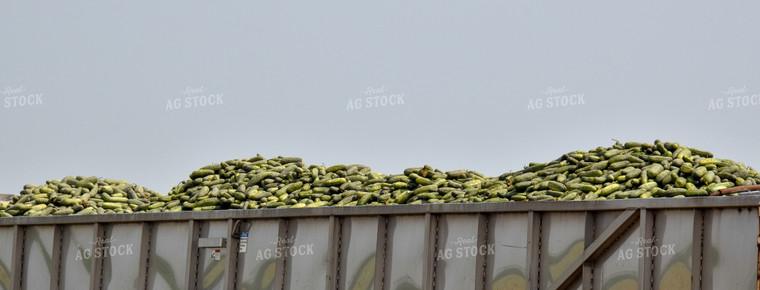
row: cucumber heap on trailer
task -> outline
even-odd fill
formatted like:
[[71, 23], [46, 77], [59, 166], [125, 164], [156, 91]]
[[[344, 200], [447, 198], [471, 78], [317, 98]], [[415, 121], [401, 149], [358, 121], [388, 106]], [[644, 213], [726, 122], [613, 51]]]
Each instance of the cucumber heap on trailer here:
[[279, 157], [268, 159], [260, 155], [251, 158], [230, 160], [205, 166], [191, 173], [188, 179], [171, 189], [168, 196], [122, 180], [78, 176], [48, 181], [42, 185], [25, 185], [21, 193], [10, 201], [0, 202], [0, 217], [19, 216], [151, 212], [195, 210], [285, 208], [440, 203], [505, 202], [518, 201], [554, 201], [704, 196], [732, 187], [760, 184], [760, 174], [751, 168], [731, 160], [714, 158], [712, 153], [674, 143], [657, 140], [653, 143], [619, 142], [610, 147], [600, 147], [586, 151], [572, 151], [548, 163], [531, 163], [522, 170], [503, 174], [497, 177], [489, 177], [472, 170], [441, 171], [428, 165], [407, 169], [401, 174], [389, 175], [373, 172], [370, 167], [362, 165], [307, 165], [298, 157]]

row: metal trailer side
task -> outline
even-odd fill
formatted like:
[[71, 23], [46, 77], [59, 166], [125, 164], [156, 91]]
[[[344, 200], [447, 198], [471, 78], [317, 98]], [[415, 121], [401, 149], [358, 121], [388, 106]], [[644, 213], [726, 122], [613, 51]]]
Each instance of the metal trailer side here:
[[758, 279], [758, 215], [759, 195], [742, 195], [731, 197], [555, 202], [448, 204], [214, 211], [190, 212], [0, 218], [0, 289], [395, 289], [756, 289]]

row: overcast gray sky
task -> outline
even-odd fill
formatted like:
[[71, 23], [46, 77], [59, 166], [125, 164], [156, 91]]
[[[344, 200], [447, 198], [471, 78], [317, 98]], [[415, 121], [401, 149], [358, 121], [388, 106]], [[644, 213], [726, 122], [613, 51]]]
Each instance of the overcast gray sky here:
[[253, 156], [300, 156], [312, 164], [362, 163], [382, 173], [399, 173], [405, 168], [427, 164], [446, 170], [468, 168], [493, 176], [520, 169], [529, 162], [548, 162], [569, 151], [612, 145], [613, 141], [671, 141], [711, 151], [717, 155], [760, 168], [757, 133], [760, 86], [759, 1], [641, 1], [626, 3], [603, 1], [390, 1], [298, 1], [286, 3], [262, 1], [4, 1], [0, 6], [0, 141], [0, 193], [18, 193], [26, 183], [38, 184], [69, 175], [91, 175], [122, 179], [165, 193], [195, 169], [214, 162]]

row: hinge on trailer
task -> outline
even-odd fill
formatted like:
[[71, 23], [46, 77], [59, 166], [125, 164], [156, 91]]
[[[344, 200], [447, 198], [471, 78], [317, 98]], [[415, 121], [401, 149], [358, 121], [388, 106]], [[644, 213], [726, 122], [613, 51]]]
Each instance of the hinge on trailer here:
[[240, 239], [242, 232], [242, 228], [244, 228], [246, 224], [247, 223], [241, 220], [235, 220], [232, 231], [232, 238], [239, 239]]

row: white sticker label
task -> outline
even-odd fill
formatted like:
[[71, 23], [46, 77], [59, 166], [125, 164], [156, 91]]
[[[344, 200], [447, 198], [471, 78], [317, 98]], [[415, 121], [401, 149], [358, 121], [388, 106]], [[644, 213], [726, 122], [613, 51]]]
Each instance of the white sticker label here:
[[240, 241], [239, 246], [239, 253], [245, 253], [247, 252], [247, 248], [248, 234], [246, 231], [245, 233], [241, 233]]

